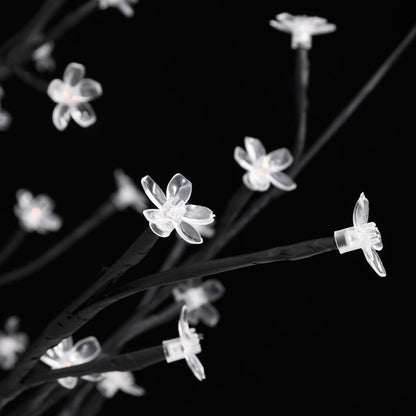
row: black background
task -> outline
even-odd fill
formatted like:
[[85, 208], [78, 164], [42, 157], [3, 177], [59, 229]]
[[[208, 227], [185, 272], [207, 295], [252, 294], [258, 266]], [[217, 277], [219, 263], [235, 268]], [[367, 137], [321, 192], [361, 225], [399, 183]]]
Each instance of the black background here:
[[[247, 135], [260, 138], [268, 150], [291, 146], [295, 130], [293, 84], [294, 53], [290, 48], [290, 37], [271, 28], [267, 22], [280, 12], [324, 16], [339, 27], [336, 33], [313, 38], [308, 139], [309, 145], [346, 104], [410, 29], [414, 16], [408, 3], [332, 2], [331, 6], [316, 2], [210, 0], [204, 1], [140, 0], [134, 19], [126, 19], [116, 10], [99, 11], [69, 33], [56, 45], [57, 72], [44, 79], [60, 78], [68, 62], [84, 63], [88, 76], [102, 83], [104, 95], [93, 103], [99, 121], [86, 130], [72, 122], [64, 132], [57, 131], [51, 121], [54, 102], [14, 77], [2, 83], [6, 94], [3, 105], [14, 117], [12, 127], [0, 136], [1, 238], [5, 243], [18, 225], [13, 213], [16, 189], [25, 188], [52, 196], [65, 224], [59, 233], [46, 236], [31, 235], [4, 270], [34, 258], [84, 220], [114, 191], [113, 170], [120, 167], [136, 180], [148, 173], [164, 188], [173, 174], [179, 171], [193, 182], [193, 203], [209, 206], [220, 216], [228, 198], [239, 187], [243, 172], [233, 159], [233, 150]], [[220, 276], [228, 291], [217, 305], [223, 317], [216, 329], [197, 328], [205, 337], [201, 357], [208, 379], [199, 384], [183, 362], [157, 366], [135, 375], [138, 383], [147, 389], [147, 397], [138, 399], [119, 393], [101, 413], [109, 416], [119, 409], [127, 415], [140, 413], [208, 415], [223, 410], [295, 415], [324, 414], [339, 415], [383, 413], [413, 415], [416, 408], [415, 391], [414, 290], [412, 269], [403, 266], [406, 229], [412, 218], [405, 217], [406, 189], [410, 194], [415, 187], [407, 182], [403, 158], [414, 140], [415, 48], [413, 44], [367, 101], [297, 179], [298, 189], [268, 207], [220, 256], [237, 254], [319, 237], [331, 236], [334, 230], [350, 226], [353, 206], [362, 190], [370, 200], [370, 219], [376, 221], [381, 231], [385, 247], [381, 255], [389, 276], [380, 279], [366, 263], [361, 252], [340, 255], [334, 252], [300, 262], [265, 265]], [[111, 264], [147, 225], [142, 217], [131, 210], [116, 215], [53, 264], [19, 284], [0, 289], [0, 320], [17, 313], [25, 329], [33, 338], [54, 315], [95, 277], [102, 266]], [[105, 311], [75, 335], [75, 340], [92, 334], [102, 340], [123, 321], [138, 300], [138, 295]], [[0, 6], [0, 39], [7, 39], [29, 19], [42, 2], [3, 2]], [[175, 321], [146, 335], [129, 345], [129, 350], [154, 345], [177, 334]], [[174, 241], [173, 237], [160, 241], [141, 269], [129, 273], [130, 278], [158, 266]], [[72, 1], [68, 10], [82, 2]]]

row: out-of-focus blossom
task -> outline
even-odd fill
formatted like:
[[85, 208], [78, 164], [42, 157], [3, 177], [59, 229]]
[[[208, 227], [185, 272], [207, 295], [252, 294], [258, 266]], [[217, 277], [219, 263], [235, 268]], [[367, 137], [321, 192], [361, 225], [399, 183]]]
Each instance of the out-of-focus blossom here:
[[113, 7], [118, 8], [121, 13], [125, 16], [129, 18], [130, 18], [134, 16], [134, 10], [132, 6], [133, 5], [139, 2], [137, 1], [139, 0], [98, 0], [99, 2], [99, 6], [101, 9], [105, 9], [109, 7]]
[[117, 169], [114, 173], [116, 183], [117, 187], [117, 192], [112, 196], [112, 200], [114, 204], [119, 210], [123, 210], [127, 208], [127, 207], [131, 207], [141, 214], [147, 206], [147, 201], [145, 196], [137, 187], [132, 179], [128, 176], [121, 170]]
[[107, 398], [112, 398], [116, 394], [118, 390], [123, 391], [124, 393], [136, 396], [142, 396], [145, 394], [145, 390], [141, 387], [135, 384], [135, 380], [133, 375], [131, 372], [127, 372], [113, 371], [113, 372], [102, 373], [102, 377], [97, 384], [97, 388], [102, 395]]

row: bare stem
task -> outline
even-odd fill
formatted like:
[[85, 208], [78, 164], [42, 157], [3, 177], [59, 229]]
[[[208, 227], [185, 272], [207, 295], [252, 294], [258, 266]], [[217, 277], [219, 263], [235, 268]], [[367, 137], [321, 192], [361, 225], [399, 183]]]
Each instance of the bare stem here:
[[29, 234], [21, 228], [19, 227], [13, 234], [9, 240], [3, 248], [1, 249], [0, 254], [0, 266], [2, 266], [8, 259], [21, 245], [27, 236]]

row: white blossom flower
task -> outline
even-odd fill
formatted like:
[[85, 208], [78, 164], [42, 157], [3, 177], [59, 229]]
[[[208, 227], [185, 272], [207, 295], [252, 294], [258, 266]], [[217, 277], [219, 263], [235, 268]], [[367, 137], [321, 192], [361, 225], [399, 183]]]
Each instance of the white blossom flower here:
[[[72, 337], [65, 338], [62, 342], [47, 351], [40, 359], [44, 363], [53, 369], [60, 369], [89, 362], [95, 359], [101, 352], [101, 347], [97, 339], [91, 336], [78, 341], [74, 346], [73, 343]], [[77, 377], [66, 377], [57, 380], [60, 385], [68, 389], [72, 389], [76, 386], [78, 379]], [[101, 379], [101, 375], [87, 375], [80, 378], [90, 381], [96, 381]]]
[[185, 359], [189, 367], [197, 379], [201, 381], [205, 378], [204, 368], [196, 355], [201, 352], [200, 340], [201, 336], [195, 332], [195, 328], [190, 328], [187, 319], [187, 308], [184, 304], [182, 308], [178, 324], [179, 338], [163, 341], [163, 346], [166, 360], [168, 363], [183, 359]]
[[261, 141], [255, 138], [245, 137], [245, 144], [246, 150], [240, 147], [236, 147], [234, 153], [234, 158], [241, 167], [248, 171], [243, 177], [244, 184], [250, 189], [254, 191], [264, 191], [268, 190], [271, 184], [280, 189], [286, 191], [294, 190], [297, 186], [293, 180], [286, 174], [281, 172], [292, 164], [293, 158], [288, 149], [284, 148], [279, 149], [267, 154]]
[[19, 318], [15, 316], [11, 316], [6, 320], [4, 332], [0, 330], [0, 368], [7, 371], [13, 368], [18, 359], [18, 356], [26, 350], [29, 342], [29, 337], [25, 333], [19, 332]]
[[141, 387], [135, 384], [135, 380], [133, 374], [129, 372], [112, 371], [112, 372], [103, 373], [102, 378], [97, 384], [97, 388], [102, 395], [107, 398], [112, 398], [117, 392], [119, 390], [123, 391], [124, 393], [140, 397], [145, 394], [145, 390]]
[[341, 254], [358, 249], [362, 249], [367, 261], [374, 270], [380, 276], [386, 276], [386, 272], [382, 262], [377, 252], [382, 250], [383, 246], [380, 232], [374, 222], [368, 222], [369, 212], [369, 201], [362, 192], [353, 210], [353, 227], [335, 231], [334, 236], [338, 249]]
[[190, 244], [199, 244], [203, 242], [200, 234], [194, 225], [206, 225], [214, 222], [214, 214], [209, 208], [197, 205], [186, 204], [191, 196], [192, 188], [192, 183], [179, 173], [173, 176], [168, 185], [166, 195], [150, 176], [146, 176], [142, 178], [141, 182], [145, 192], [148, 197], [157, 207], [157, 209], [148, 209], [143, 211], [143, 215], [149, 221], [151, 230], [160, 237], [168, 237], [175, 228], [180, 237]]
[[32, 54], [32, 58], [36, 67], [37, 71], [42, 72], [53, 72], [56, 67], [56, 62], [52, 56], [52, 52], [54, 48], [54, 42], [50, 41], [44, 43], [34, 50]]
[[177, 302], [183, 302], [187, 306], [188, 314], [188, 320], [190, 324], [195, 325], [200, 321], [206, 325], [212, 327], [216, 326], [220, 318], [219, 312], [211, 303], [220, 298], [224, 294], [225, 289], [222, 283], [218, 280], [214, 279], [210, 279], [197, 286], [182, 282], [175, 286], [172, 292], [174, 297]]
[[28, 232], [32, 232], [34, 231], [43, 234], [61, 229], [62, 221], [60, 217], [53, 213], [54, 203], [48, 195], [41, 194], [35, 197], [28, 190], [22, 189], [17, 191], [17, 203], [14, 208], [15, 215], [18, 217], [21, 227]]
[[98, 0], [99, 2], [99, 6], [101, 9], [105, 9], [109, 7], [113, 7], [118, 8], [121, 13], [128, 18], [133, 17], [134, 13], [134, 9], [133, 9], [132, 5], [138, 3], [138, 0]]
[[270, 25], [276, 29], [284, 32], [291, 33], [292, 37], [291, 46], [294, 49], [301, 48], [310, 49], [312, 45], [312, 36], [315, 35], [330, 33], [336, 30], [336, 25], [328, 23], [326, 19], [320, 17], [302, 16], [304, 15], [296, 16], [286, 13], [281, 13], [276, 16], [276, 20], [271, 20]]
[[96, 115], [89, 102], [102, 94], [102, 86], [97, 82], [88, 78], [84, 78], [85, 72], [85, 67], [78, 63], [70, 63], [64, 71], [63, 80], [57, 79], [52, 80], [48, 87], [47, 93], [52, 100], [57, 103], [53, 113], [53, 122], [57, 129], [62, 131], [66, 128], [71, 117], [82, 127], [88, 127], [95, 123], [96, 119]]
[[119, 210], [123, 210], [130, 206], [140, 213], [147, 207], [147, 201], [144, 194], [137, 188], [133, 180], [128, 176], [121, 170], [117, 169], [114, 173], [115, 179], [117, 186], [117, 192], [112, 196], [112, 200], [114, 204]]

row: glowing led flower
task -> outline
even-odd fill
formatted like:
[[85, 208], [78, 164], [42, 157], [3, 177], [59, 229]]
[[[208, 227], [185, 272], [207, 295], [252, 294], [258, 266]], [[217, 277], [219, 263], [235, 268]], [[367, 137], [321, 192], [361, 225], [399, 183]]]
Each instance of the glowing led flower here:
[[178, 325], [179, 333], [179, 338], [163, 341], [163, 346], [166, 360], [168, 363], [183, 359], [185, 359], [189, 367], [197, 379], [201, 381], [205, 378], [204, 368], [196, 355], [201, 352], [200, 340], [201, 336], [195, 332], [195, 328], [190, 328], [187, 319], [187, 307], [183, 305]]
[[97, 82], [88, 78], [84, 78], [85, 72], [85, 67], [77, 63], [70, 63], [64, 71], [63, 80], [57, 79], [52, 80], [48, 87], [47, 93], [53, 101], [57, 103], [53, 113], [53, 122], [58, 130], [64, 130], [67, 126], [71, 117], [82, 127], [88, 127], [96, 122], [96, 116], [89, 102], [102, 94], [102, 86]]
[[292, 37], [291, 46], [294, 49], [299, 48], [310, 49], [312, 45], [312, 36], [315, 35], [330, 33], [336, 30], [336, 25], [328, 23], [326, 19], [319, 17], [314, 17], [299, 15], [301, 16], [294, 16], [288, 13], [281, 13], [276, 16], [276, 20], [271, 20], [270, 25], [276, 29], [284, 32], [291, 33]]
[[174, 299], [178, 302], [184, 302], [188, 311], [188, 320], [190, 324], [195, 325], [200, 321], [206, 325], [212, 327], [218, 324], [220, 316], [218, 311], [211, 303], [220, 298], [225, 293], [225, 288], [219, 280], [213, 279], [206, 281], [199, 286], [194, 286], [183, 282], [178, 284], [173, 290]]
[[99, 0], [99, 6], [101, 9], [105, 9], [109, 7], [114, 7], [119, 9], [122, 14], [127, 17], [133, 17], [134, 13], [134, 9], [133, 9], [132, 5], [137, 3], [139, 1], [137, 0]]
[[335, 231], [334, 236], [338, 249], [341, 254], [358, 249], [362, 249], [367, 261], [379, 276], [386, 276], [386, 272], [382, 262], [377, 252], [382, 250], [383, 246], [380, 232], [374, 222], [368, 222], [369, 210], [369, 201], [362, 192], [353, 210], [353, 227]]
[[0, 131], [4, 131], [7, 130], [12, 120], [11, 116], [7, 111], [2, 108], [1, 102], [3, 98], [4, 94], [4, 90], [0, 85]]
[[[101, 353], [101, 347], [98, 341], [95, 337], [88, 337], [78, 341], [74, 346], [73, 343], [72, 337], [68, 337], [60, 343], [46, 352], [40, 359], [44, 363], [53, 369], [59, 369], [82, 364], [92, 361]], [[78, 379], [75, 377], [67, 377], [56, 380], [65, 388], [72, 389], [76, 386]], [[97, 379], [101, 379], [101, 375], [87, 375], [80, 378], [90, 381], [97, 381]]]
[[32, 58], [34, 62], [36, 69], [40, 72], [52, 72], [56, 69], [56, 64], [54, 59], [52, 56], [52, 52], [54, 48], [54, 42], [50, 41], [43, 44], [36, 49], [32, 54]]
[[54, 203], [51, 198], [43, 194], [34, 197], [31, 192], [22, 189], [17, 191], [17, 203], [14, 208], [14, 211], [19, 220], [21, 226], [28, 232], [35, 231], [42, 234], [61, 229], [62, 221], [60, 217], [53, 213]]
[[128, 176], [121, 170], [117, 169], [114, 173], [115, 179], [117, 186], [117, 192], [112, 196], [112, 200], [114, 204], [119, 210], [123, 210], [130, 206], [140, 213], [145, 209], [147, 205], [147, 201], [144, 194], [138, 189], [132, 179]]
[[107, 398], [112, 398], [117, 392], [119, 390], [123, 391], [124, 393], [136, 396], [142, 396], [145, 394], [145, 390], [141, 387], [135, 384], [135, 380], [133, 374], [130, 372], [124, 372], [115, 371], [111, 372], [103, 373], [101, 380], [97, 383], [97, 388], [102, 395]]
[[13, 368], [18, 359], [18, 356], [26, 350], [29, 340], [28, 336], [24, 333], [18, 332], [19, 328], [19, 319], [15, 316], [11, 316], [6, 320], [4, 332], [0, 330], [0, 368], [7, 371]]
[[245, 137], [245, 144], [246, 150], [240, 147], [236, 147], [234, 153], [234, 158], [240, 166], [248, 171], [243, 177], [244, 184], [250, 189], [254, 191], [264, 191], [268, 190], [271, 184], [280, 189], [286, 191], [294, 190], [297, 186], [293, 180], [286, 174], [281, 172], [292, 164], [293, 158], [288, 149], [284, 148], [279, 149], [267, 154], [262, 143], [257, 138]]
[[151, 230], [160, 237], [168, 237], [174, 229], [187, 242], [193, 244], [199, 244], [203, 242], [200, 233], [196, 228], [196, 225], [206, 225], [214, 222], [214, 213], [209, 209], [202, 206], [186, 204], [191, 195], [192, 189], [192, 183], [179, 173], [173, 176], [168, 185], [166, 195], [150, 176], [146, 176], [142, 178], [141, 182], [146, 194], [152, 202], [156, 205], [158, 209], [148, 209], [143, 211], [143, 215], [149, 221]]

